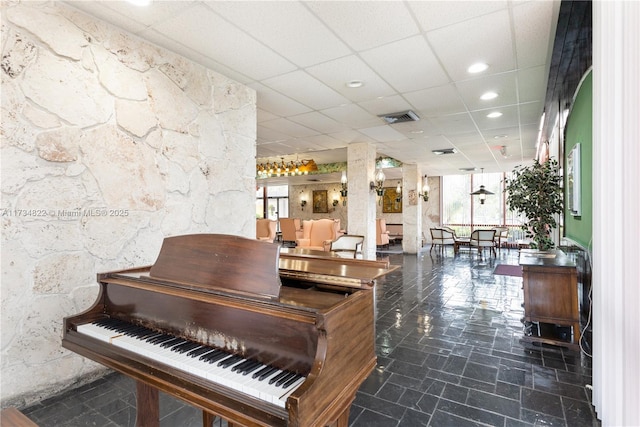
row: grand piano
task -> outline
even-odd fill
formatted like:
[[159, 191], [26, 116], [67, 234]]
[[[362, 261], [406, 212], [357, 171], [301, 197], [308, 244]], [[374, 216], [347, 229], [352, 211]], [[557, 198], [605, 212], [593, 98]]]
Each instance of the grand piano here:
[[347, 426], [350, 406], [360, 385], [375, 367], [373, 286], [376, 280], [396, 268], [382, 262], [331, 258], [320, 254], [288, 252], [281, 257], [279, 245], [236, 236], [217, 234], [198, 234], [165, 238], [155, 265], [99, 274], [99, 295], [92, 307], [81, 313], [64, 319], [63, 347], [129, 376], [136, 381], [136, 425], [148, 427], [159, 425], [158, 391], [163, 391], [203, 410], [203, 426], [211, 426], [216, 416], [226, 420], [230, 426]]

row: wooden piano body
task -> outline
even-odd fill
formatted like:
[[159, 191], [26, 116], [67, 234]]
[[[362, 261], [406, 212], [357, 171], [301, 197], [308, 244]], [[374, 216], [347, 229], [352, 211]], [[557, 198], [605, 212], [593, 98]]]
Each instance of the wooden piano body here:
[[[156, 263], [152, 266], [98, 275], [100, 289], [98, 299], [88, 311], [64, 319], [63, 347], [125, 374], [137, 381], [137, 426], [158, 426], [158, 390], [173, 395], [203, 410], [203, 425], [211, 425], [215, 415], [227, 420], [230, 425], [299, 426], [347, 425], [349, 410], [357, 389], [375, 367], [373, 285], [375, 280], [393, 269], [380, 264], [342, 259], [343, 263], [308, 256], [297, 259], [294, 253], [280, 259], [278, 245], [230, 235], [203, 234], [166, 238]], [[132, 351], [125, 350], [78, 332], [77, 327], [104, 318], [118, 319], [204, 345], [222, 349], [231, 353], [304, 376], [304, 381], [286, 399], [286, 403], [281, 407], [197, 376]], [[281, 274], [288, 286], [281, 286]]]

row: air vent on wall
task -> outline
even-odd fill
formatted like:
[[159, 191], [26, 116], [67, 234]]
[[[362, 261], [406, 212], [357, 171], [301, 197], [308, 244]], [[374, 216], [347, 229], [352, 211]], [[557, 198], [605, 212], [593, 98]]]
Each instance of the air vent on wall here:
[[416, 121], [420, 120], [419, 116], [414, 112], [410, 110], [400, 112], [381, 115], [379, 116], [389, 124], [392, 124], [405, 122]]

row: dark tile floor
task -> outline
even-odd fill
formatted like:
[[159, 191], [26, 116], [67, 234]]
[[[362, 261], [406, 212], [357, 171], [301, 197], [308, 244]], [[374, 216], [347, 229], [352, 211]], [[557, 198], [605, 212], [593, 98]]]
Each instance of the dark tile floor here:
[[[519, 340], [523, 332], [521, 278], [493, 275], [494, 266], [499, 263], [517, 264], [517, 250], [503, 250], [496, 259], [481, 260], [476, 254], [462, 253], [454, 257], [450, 249], [443, 256], [424, 252], [418, 255], [382, 254], [403, 267], [389, 275], [376, 287], [378, 367], [360, 388], [350, 414], [350, 426], [513, 426], [599, 426], [591, 405], [591, 394], [586, 386], [591, 384], [591, 359], [584, 355], [552, 346], [538, 347], [524, 346]], [[135, 422], [134, 383], [120, 374], [113, 373], [88, 385], [65, 392], [22, 411], [41, 426], [133, 426]], [[161, 426], [201, 426], [201, 412], [168, 396], [161, 395]], [[217, 425], [226, 426], [221, 420]]]

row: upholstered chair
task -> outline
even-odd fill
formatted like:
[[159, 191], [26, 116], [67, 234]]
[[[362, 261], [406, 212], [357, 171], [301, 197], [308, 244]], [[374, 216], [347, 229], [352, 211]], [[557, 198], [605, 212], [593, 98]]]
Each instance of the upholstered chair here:
[[430, 249], [430, 253], [434, 247], [438, 247], [442, 251], [447, 245], [454, 246], [455, 242], [454, 235], [452, 231], [441, 228], [431, 228], [430, 231], [431, 232], [432, 244]]
[[498, 249], [499, 250], [501, 249], [503, 245], [506, 245], [508, 238], [508, 227], [495, 227], [494, 230], [495, 230], [495, 234], [494, 239], [495, 245]]
[[378, 218], [376, 221], [376, 245], [379, 247], [389, 247], [389, 233], [386, 227], [386, 220], [382, 218]]
[[256, 239], [263, 241], [274, 242], [276, 235], [277, 225], [277, 221], [268, 219], [256, 219]]
[[330, 251], [340, 257], [347, 258], [355, 258], [362, 257], [362, 247], [364, 239], [364, 236], [343, 234], [335, 240], [331, 242]]
[[296, 240], [303, 237], [302, 230], [298, 231], [296, 228], [296, 219], [292, 218], [279, 218], [280, 229], [282, 234], [282, 240], [284, 244], [295, 244]]
[[[329, 251], [331, 242], [336, 239], [336, 223], [333, 219], [321, 219], [317, 220], [303, 220], [303, 237], [296, 241], [298, 247], [302, 248], [325, 251]], [[340, 227], [338, 222], [337, 227]]]
[[480, 255], [481, 255], [483, 250], [487, 247], [493, 254], [495, 258], [496, 254], [495, 245], [494, 239], [495, 237], [495, 229], [488, 230], [474, 230], [471, 235], [470, 239], [469, 244], [471, 248], [477, 248]]

